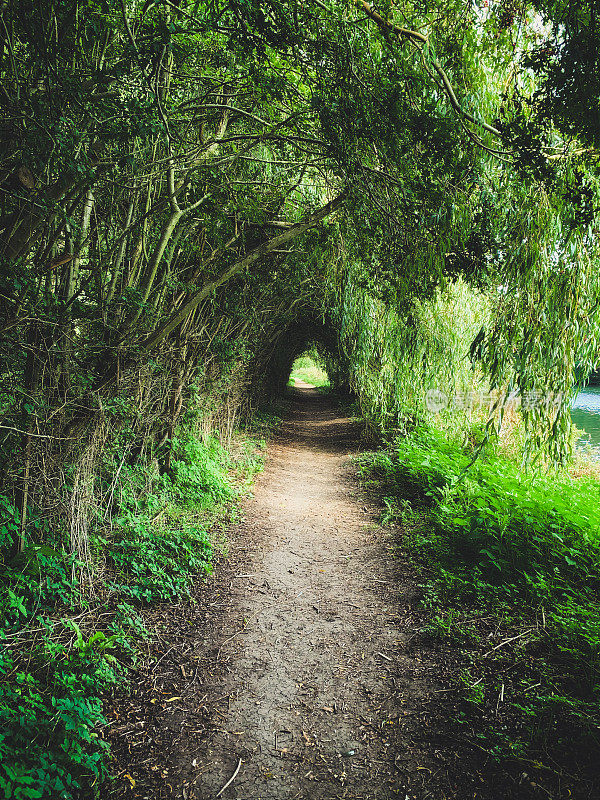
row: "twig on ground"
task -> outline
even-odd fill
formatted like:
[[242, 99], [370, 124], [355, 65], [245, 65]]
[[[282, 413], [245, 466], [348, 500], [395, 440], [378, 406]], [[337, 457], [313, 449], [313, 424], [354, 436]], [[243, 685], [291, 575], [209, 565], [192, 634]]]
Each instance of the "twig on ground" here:
[[242, 765], [242, 761], [243, 760], [239, 759], [237, 766], [232, 776], [215, 796], [218, 799], [223, 793], [232, 783], [235, 779], [239, 772]]
[[376, 652], [375, 655], [377, 655], [388, 661], [393, 661], [393, 659], [381, 652]]
[[156, 661], [151, 670], [152, 673], [160, 663], [169, 653], [175, 649], [175, 646], [172, 646]]
[[482, 657], [485, 657], [495, 651], [501, 647], [514, 641], [521, 638], [527, 634], [532, 632], [536, 628], [530, 628], [515, 636], [505, 640], [500, 643], [485, 653], [484, 653]]
[[247, 624], [243, 627], [243, 628], [237, 631], [231, 636], [225, 640], [223, 642], [219, 648], [218, 650], [217, 657], [217, 661], [220, 657], [220, 655], [222, 650], [224, 646], [238, 635], [246, 630]]

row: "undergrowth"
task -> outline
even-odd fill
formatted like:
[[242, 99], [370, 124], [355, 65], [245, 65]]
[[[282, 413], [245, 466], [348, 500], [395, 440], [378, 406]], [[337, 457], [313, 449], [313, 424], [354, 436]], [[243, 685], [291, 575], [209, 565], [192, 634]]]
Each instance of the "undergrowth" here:
[[430, 619], [424, 634], [461, 645], [472, 663], [461, 678], [471, 717], [478, 719], [480, 745], [496, 757], [535, 759], [540, 769], [548, 769], [545, 759], [555, 768], [560, 758], [555, 751], [594, 751], [600, 742], [600, 485], [596, 480], [562, 475], [535, 476], [523, 474], [514, 463], [492, 448], [473, 462], [473, 453], [433, 429], [420, 429], [408, 437], [398, 438], [388, 449], [359, 458], [364, 481], [382, 498], [384, 522], [400, 523], [405, 532], [404, 544], [423, 577], [423, 601]]
[[278, 421], [267, 416], [256, 420], [251, 431], [233, 438], [228, 451], [215, 438], [203, 439], [193, 434], [192, 427], [182, 428], [170, 444], [168, 464], [159, 465], [157, 457], [125, 463], [119, 436], [105, 452], [94, 482], [94, 497], [109, 500], [92, 506], [89, 535], [90, 560], [84, 564], [68, 553], [65, 531], [38, 523], [40, 545], [32, 541], [22, 554], [11, 557], [18, 531], [18, 513], [6, 498], [0, 498], [0, 545], [2, 549], [0, 604], [0, 798], [60, 798], [65, 800], [97, 796], [106, 772], [108, 748], [101, 735], [104, 721], [102, 697], [118, 682], [122, 683], [138, 658], [140, 642], [149, 635], [140, 612], [145, 604], [178, 599], [187, 593], [198, 576], [210, 572], [214, 545], [209, 531], [218, 520], [235, 519], [235, 500], [248, 491], [255, 471], [261, 469], [264, 438]]

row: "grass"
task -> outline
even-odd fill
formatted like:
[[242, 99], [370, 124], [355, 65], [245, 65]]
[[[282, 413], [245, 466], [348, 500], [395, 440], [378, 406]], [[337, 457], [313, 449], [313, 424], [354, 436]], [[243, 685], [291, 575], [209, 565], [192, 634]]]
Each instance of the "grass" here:
[[[457, 681], [457, 689], [465, 697], [479, 742], [496, 759], [522, 759], [550, 772], [600, 746], [600, 484], [590, 477], [550, 476], [535, 478], [520, 472], [512, 461], [493, 449], [472, 464], [472, 453], [447, 439], [439, 431], [424, 429], [399, 439], [385, 450], [359, 458], [364, 481], [381, 497], [385, 521], [399, 524], [404, 532], [404, 543], [423, 580], [423, 603], [430, 619], [423, 634], [461, 647], [469, 668]], [[499, 711], [500, 685], [503, 701]]]
[[288, 386], [294, 387], [296, 379], [303, 381], [321, 390], [326, 391], [330, 389], [331, 384], [328, 376], [325, 370], [317, 364], [313, 358], [305, 355], [298, 358], [294, 361], [288, 384]]

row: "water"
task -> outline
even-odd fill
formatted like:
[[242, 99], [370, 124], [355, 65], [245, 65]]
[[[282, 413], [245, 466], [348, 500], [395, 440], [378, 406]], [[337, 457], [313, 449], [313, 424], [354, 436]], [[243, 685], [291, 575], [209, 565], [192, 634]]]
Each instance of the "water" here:
[[571, 411], [571, 415], [574, 425], [586, 432], [579, 441], [582, 444], [589, 443], [595, 448], [600, 447], [600, 386], [588, 386], [579, 393], [573, 402]]

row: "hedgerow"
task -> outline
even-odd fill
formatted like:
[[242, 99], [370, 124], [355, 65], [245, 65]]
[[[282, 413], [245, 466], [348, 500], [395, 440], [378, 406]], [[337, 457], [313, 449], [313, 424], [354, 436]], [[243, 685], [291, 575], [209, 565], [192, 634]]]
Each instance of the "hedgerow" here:
[[[186, 595], [201, 577], [210, 572], [214, 546], [209, 530], [221, 518], [232, 518], [234, 503], [262, 462], [257, 440], [236, 436], [237, 452], [235, 459], [213, 438], [205, 444], [187, 428], [174, 443], [170, 471], [161, 475], [143, 462], [133, 466], [122, 466], [118, 483], [114, 484], [114, 452], [104, 453], [104, 470], [96, 477], [98, 496], [111, 489], [110, 516], [97, 510], [88, 532], [91, 559], [84, 564], [66, 550], [58, 532], [42, 531], [46, 541], [54, 541], [54, 546], [34, 544], [3, 565], [3, 581], [0, 596], [0, 796], [22, 800], [29, 798], [59, 798], [66, 800], [98, 795], [107, 772], [108, 747], [103, 738], [103, 701], [117, 683], [126, 685], [128, 669], [137, 662], [141, 641], [151, 635], [139, 611], [149, 603], [174, 601]], [[18, 534], [18, 513], [5, 498], [3, 502], [5, 546], [9, 551], [12, 537]]]

